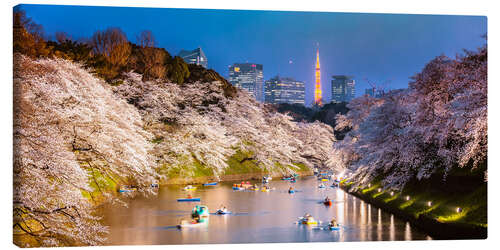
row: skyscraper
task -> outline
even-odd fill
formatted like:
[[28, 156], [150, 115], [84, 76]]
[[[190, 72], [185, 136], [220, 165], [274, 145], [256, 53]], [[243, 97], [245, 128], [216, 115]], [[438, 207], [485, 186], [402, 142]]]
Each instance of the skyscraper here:
[[234, 86], [245, 90], [253, 94], [257, 101], [264, 102], [263, 83], [263, 64], [245, 63], [235, 63], [231, 66], [229, 66], [229, 82]]
[[314, 100], [314, 104], [320, 106], [322, 105], [322, 92], [321, 85], [320, 68], [319, 53], [319, 49], [318, 47], [317, 52], [315, 74], [315, 83]]
[[181, 50], [178, 55], [179, 57], [183, 58], [186, 63], [190, 64], [194, 64], [204, 66], [202, 67], [207, 68], [208, 64], [207, 58], [201, 48], [197, 48], [197, 49], [190, 51], [185, 50]]
[[372, 97], [379, 98], [383, 96], [384, 94], [384, 90], [382, 90], [374, 88], [368, 88], [370, 89], [365, 89], [365, 95], [371, 96]]
[[305, 86], [304, 82], [298, 81], [294, 79], [289, 77], [285, 77], [281, 78], [277, 76], [271, 79], [270, 79], [265, 82], [265, 102], [270, 103], [277, 104], [281, 103], [300, 104], [305, 105]]
[[355, 98], [355, 82], [352, 78], [354, 77], [352, 76], [340, 75], [336, 75], [332, 76], [333, 80], [331, 81], [332, 87], [331, 85], [332, 93], [332, 102], [336, 103], [343, 102], [348, 102]]

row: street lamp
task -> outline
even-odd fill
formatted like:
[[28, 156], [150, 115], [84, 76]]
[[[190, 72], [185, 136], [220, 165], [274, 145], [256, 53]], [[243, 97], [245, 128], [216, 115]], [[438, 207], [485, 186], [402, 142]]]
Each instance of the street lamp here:
[[410, 196], [407, 195], [406, 198], [407, 202], [408, 201], [410, 200]]
[[390, 195], [393, 196], [394, 194], [394, 192], [391, 192]]
[[383, 190], [380, 188], [379, 187], [377, 191], [380, 192]]
[[457, 207], [456, 210], [457, 213], [461, 213], [462, 211], [463, 210], [459, 207]]
[[432, 206], [432, 202], [430, 201], [428, 201], [427, 204], [427, 206], [431, 207]]

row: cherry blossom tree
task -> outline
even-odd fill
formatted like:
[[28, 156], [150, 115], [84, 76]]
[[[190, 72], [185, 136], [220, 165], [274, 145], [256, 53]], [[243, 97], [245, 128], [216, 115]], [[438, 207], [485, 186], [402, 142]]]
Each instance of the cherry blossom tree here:
[[[94, 191], [89, 185], [96, 170], [119, 183], [129, 182], [145, 188], [154, 180], [153, 159], [148, 153], [151, 147], [148, 141], [150, 134], [142, 129], [143, 123], [141, 117], [134, 107], [115, 97], [109, 86], [86, 71], [79, 65], [63, 60], [41, 59], [34, 61], [24, 56], [16, 55], [14, 71], [14, 98], [15, 102], [14, 135], [14, 228], [32, 237], [32, 241], [19, 241], [29, 244], [45, 246], [66, 245], [95, 245], [103, 242], [106, 228], [98, 223], [99, 218], [94, 215], [92, 201], [83, 196], [82, 192], [90, 193]], [[151, 192], [150, 189], [139, 188], [139, 191]], [[104, 191], [103, 196], [110, 198], [110, 194]]]

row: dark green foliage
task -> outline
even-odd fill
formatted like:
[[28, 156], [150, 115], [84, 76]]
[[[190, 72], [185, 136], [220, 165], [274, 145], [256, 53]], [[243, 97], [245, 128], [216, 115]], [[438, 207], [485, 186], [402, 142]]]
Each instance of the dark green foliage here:
[[177, 56], [172, 59], [170, 63], [169, 62], [170, 69], [168, 73], [168, 78], [172, 81], [178, 84], [183, 84], [187, 80], [190, 75], [190, 73], [187, 65], [182, 58], [181, 58]]

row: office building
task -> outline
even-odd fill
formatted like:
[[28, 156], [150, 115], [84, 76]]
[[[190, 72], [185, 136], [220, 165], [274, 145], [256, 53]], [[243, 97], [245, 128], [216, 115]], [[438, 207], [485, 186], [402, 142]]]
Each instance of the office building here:
[[185, 50], [181, 50], [178, 55], [179, 57], [183, 58], [186, 63], [200, 65], [207, 69], [208, 66], [208, 62], [207, 58], [205, 54], [201, 48], [197, 48], [197, 49], [190, 51]]
[[336, 103], [343, 102], [348, 102], [355, 98], [355, 82], [352, 78], [354, 77], [352, 76], [340, 75], [335, 75], [333, 76], [332, 77], [331, 86], [331, 90], [332, 102]]
[[229, 82], [234, 86], [247, 91], [252, 94], [253, 94], [257, 101], [264, 102], [263, 79], [263, 64], [245, 63], [235, 63], [229, 67]]
[[305, 105], [305, 86], [304, 82], [298, 81], [294, 79], [289, 77], [285, 77], [281, 78], [277, 76], [271, 79], [270, 79], [265, 82], [265, 102], [269, 103], [278, 104], [283, 103], [296, 104], [300, 104]]

